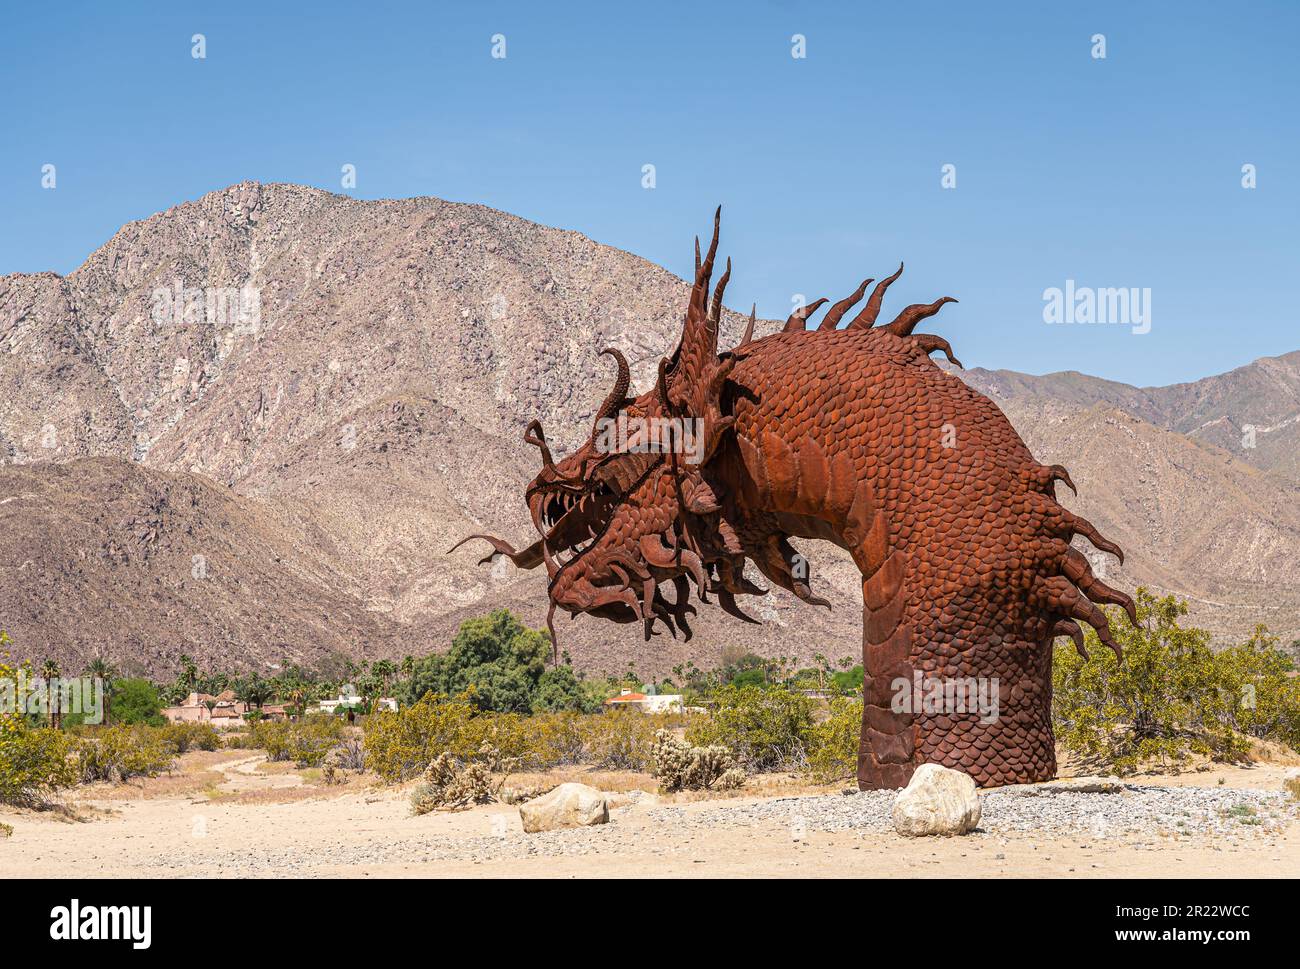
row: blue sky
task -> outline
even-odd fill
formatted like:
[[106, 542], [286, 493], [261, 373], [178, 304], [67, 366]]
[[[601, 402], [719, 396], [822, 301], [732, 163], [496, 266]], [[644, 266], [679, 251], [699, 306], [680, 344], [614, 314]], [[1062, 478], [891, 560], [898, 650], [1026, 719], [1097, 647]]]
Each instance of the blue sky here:
[[[340, 167], [356, 165], [358, 198], [429, 196], [482, 203], [629, 250], [685, 276], [692, 266], [691, 236], [706, 231], [714, 205], [724, 203], [723, 248], [735, 264], [728, 305], [784, 318], [794, 293], [835, 298], [908, 262], [885, 310], [950, 294], [961, 299], [924, 328], [947, 336], [966, 365], [1043, 372], [1072, 368], [1140, 385], [1186, 381], [1300, 347], [1293, 285], [1299, 256], [1298, 3], [659, 3], [312, 3], [228, 3], [26, 4], [9, 8], [0, 40], [0, 82], [8, 100], [0, 147], [0, 272], [71, 271], [122, 224], [244, 179], [300, 182], [340, 192]], [[1122, 326], [1048, 326], [1042, 292], [1070, 280], [1080, 287], [1149, 287], [1152, 329], [1141, 336]], [[57, 165], [57, 189], [41, 188], [42, 165]], [[192, 34], [206, 35], [207, 58], [191, 57]], [[1257, 188], [1242, 188], [1242, 165], [1256, 165]], [[491, 58], [492, 35], [506, 36], [506, 58]], [[806, 58], [791, 58], [792, 35], [806, 36]], [[1095, 33], [1106, 35], [1106, 59], [1090, 56]], [[956, 188], [940, 186], [945, 164], [956, 166]], [[656, 188], [641, 187], [644, 164], [655, 165]]]

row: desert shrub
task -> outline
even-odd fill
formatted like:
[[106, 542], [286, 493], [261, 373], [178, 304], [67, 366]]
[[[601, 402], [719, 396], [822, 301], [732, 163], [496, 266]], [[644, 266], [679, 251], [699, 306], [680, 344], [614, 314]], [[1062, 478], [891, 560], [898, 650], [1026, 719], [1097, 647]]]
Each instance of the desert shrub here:
[[370, 717], [366, 726], [364, 744], [368, 766], [388, 782], [395, 782], [409, 779], [424, 770], [439, 755], [445, 753], [464, 759], [474, 756], [482, 743], [486, 721], [480, 717], [468, 694], [452, 697], [427, 694], [417, 702], [396, 712], [381, 711]]
[[806, 739], [813, 725], [811, 700], [804, 695], [777, 687], [738, 686], [726, 685], [715, 693], [716, 707], [709, 716], [691, 725], [687, 732], [687, 741], [696, 746], [721, 745], [732, 750], [740, 763], [751, 772], [801, 767], [806, 764]]
[[532, 739], [530, 758], [520, 764], [521, 769], [542, 770], [558, 766], [570, 766], [584, 763], [587, 758], [588, 738], [591, 732], [587, 726], [594, 716], [569, 712], [535, 714], [530, 721]]
[[161, 740], [170, 746], [178, 756], [193, 750], [215, 751], [221, 747], [221, 738], [212, 723], [179, 722], [168, 724], [159, 728]]
[[487, 761], [497, 758], [496, 752], [486, 749], [482, 753], [484, 759], [465, 761], [448, 752], [441, 753], [431, 761], [424, 772], [422, 781], [412, 793], [412, 807], [415, 814], [422, 815], [434, 810], [461, 810], [476, 804], [495, 802], [498, 785], [494, 783]]
[[366, 757], [363, 737], [354, 735], [345, 737], [330, 753], [330, 757], [337, 768], [345, 770], [362, 771], [366, 769]]
[[1246, 642], [1223, 650], [1214, 657], [1226, 691], [1224, 713], [1227, 724], [1237, 731], [1255, 738], [1278, 741], [1300, 751], [1300, 677], [1289, 675], [1295, 667], [1291, 658], [1279, 649], [1279, 640], [1260, 625]]
[[344, 730], [343, 722], [327, 714], [317, 714], [294, 721], [262, 720], [250, 725], [248, 743], [250, 747], [264, 749], [269, 761], [292, 761], [299, 767], [319, 767], [331, 749], [336, 746]]
[[644, 771], [650, 767], [653, 757], [655, 731], [662, 724], [659, 718], [628, 710], [610, 710], [605, 713], [588, 717], [585, 726], [584, 761], [592, 766], [604, 769]]
[[14, 830], [13, 826], [6, 823], [0, 823], [0, 838], [10, 838], [13, 834]]
[[117, 724], [110, 727], [86, 728], [76, 736], [73, 749], [75, 756], [77, 773], [82, 783], [101, 781], [120, 783], [137, 776], [154, 776], [171, 768], [176, 750], [165, 740], [161, 729], [140, 725]]
[[652, 773], [660, 782], [661, 790], [666, 792], [715, 788], [726, 789], [742, 786], [746, 773], [736, 763], [730, 751], [721, 745], [695, 747], [676, 737], [668, 730], [656, 730], [652, 754]]
[[72, 785], [77, 779], [69, 757], [73, 739], [61, 731], [42, 727], [32, 727], [21, 718], [13, 715], [0, 715], [0, 803], [21, 806], [35, 806], [45, 802], [59, 790]]
[[1179, 626], [1178, 619], [1187, 613], [1187, 605], [1171, 596], [1158, 600], [1141, 587], [1136, 596], [1139, 624], [1136, 630], [1113, 609], [1110, 615], [1112, 631], [1125, 656], [1122, 663], [1088, 631], [1087, 644], [1091, 659], [1085, 661], [1071, 645], [1055, 648], [1053, 670], [1053, 713], [1056, 735], [1065, 748], [1093, 768], [1126, 775], [1152, 763], [1177, 768], [1196, 754], [1226, 760], [1243, 756], [1249, 745], [1231, 726], [1232, 685], [1209, 647], [1209, 634], [1203, 630]]
[[[69, 758], [72, 740], [61, 731], [31, 725], [18, 713], [0, 713], [0, 803], [24, 806], [34, 806], [43, 803], [59, 790], [74, 783], [75, 777]], [[0, 629], [0, 691], [16, 689], [17, 669], [7, 663], [9, 636]]]
[[828, 783], [855, 776], [863, 711], [863, 703], [860, 697], [836, 697], [831, 700], [829, 716], [808, 731], [807, 746], [808, 771], [819, 783]]

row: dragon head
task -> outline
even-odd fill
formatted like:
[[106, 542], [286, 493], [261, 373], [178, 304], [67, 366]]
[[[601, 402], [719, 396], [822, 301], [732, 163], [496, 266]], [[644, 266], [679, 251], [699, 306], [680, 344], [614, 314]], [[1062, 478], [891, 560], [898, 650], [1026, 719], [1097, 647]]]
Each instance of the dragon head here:
[[[723, 292], [730, 274], [730, 263], [709, 300], [710, 282], [718, 241], [720, 210], [715, 215], [713, 240], [703, 261], [696, 242], [696, 273], [681, 337], [671, 356], [661, 360], [654, 389], [629, 399], [630, 367], [617, 349], [602, 350], [617, 364], [614, 385], [597, 411], [590, 436], [575, 452], [556, 462], [538, 420], [526, 427], [524, 441], [540, 450], [542, 468], [524, 492], [538, 540], [518, 552], [509, 543], [486, 534], [466, 537], [483, 539], [523, 569], [544, 564], [549, 578], [549, 627], [554, 641], [553, 617], [557, 608], [574, 615], [585, 613], [618, 622], [644, 621], [647, 640], [659, 620], [675, 635], [678, 627], [690, 638], [689, 617], [697, 611], [688, 602], [692, 580], [702, 601], [716, 591], [725, 610], [748, 620], [734, 605], [735, 592], [762, 593], [743, 579], [743, 555], [733, 535], [724, 541], [718, 528], [721, 505], [707, 478], [707, 465], [717, 452], [732, 419], [723, 413], [721, 390], [742, 349], [718, 355], [717, 339]], [[671, 583], [675, 598], [669, 601], [659, 586]], [[700, 528], [705, 516], [714, 518], [711, 529]], [[743, 344], [752, 336], [753, 314]]]

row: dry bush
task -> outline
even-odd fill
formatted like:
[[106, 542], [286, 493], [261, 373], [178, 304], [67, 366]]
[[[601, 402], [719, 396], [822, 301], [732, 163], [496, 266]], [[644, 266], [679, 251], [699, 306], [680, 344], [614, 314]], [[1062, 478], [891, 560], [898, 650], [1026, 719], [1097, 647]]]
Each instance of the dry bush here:
[[485, 760], [491, 759], [496, 752], [484, 752], [485, 759], [466, 762], [445, 751], [433, 759], [425, 770], [422, 781], [412, 794], [412, 809], [417, 816], [436, 810], [462, 810], [477, 804], [494, 802], [499, 784], [495, 784], [490, 770]]
[[720, 745], [697, 747], [675, 737], [669, 731], [660, 729], [655, 734], [653, 749], [653, 775], [660, 780], [661, 789], [666, 792], [681, 790], [730, 789], [742, 786], [746, 772], [737, 765], [731, 751]]

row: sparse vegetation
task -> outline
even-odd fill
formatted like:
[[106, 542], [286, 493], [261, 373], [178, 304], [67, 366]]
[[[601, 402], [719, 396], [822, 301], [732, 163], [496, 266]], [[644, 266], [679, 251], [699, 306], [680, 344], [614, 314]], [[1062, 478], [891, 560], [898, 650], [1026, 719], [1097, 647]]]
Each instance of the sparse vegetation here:
[[242, 745], [265, 750], [269, 761], [292, 761], [297, 767], [319, 767], [329, 753], [339, 742], [345, 728], [341, 720], [326, 714], [313, 714], [296, 721], [257, 721], [251, 724]]

